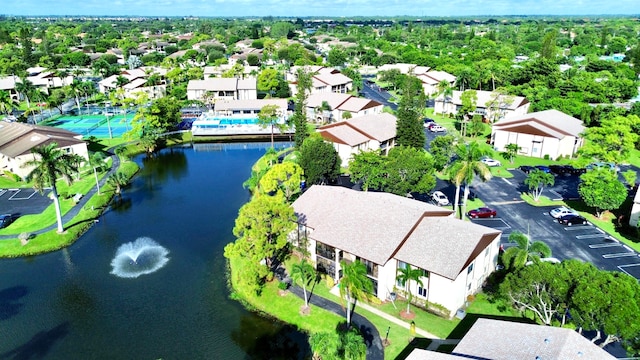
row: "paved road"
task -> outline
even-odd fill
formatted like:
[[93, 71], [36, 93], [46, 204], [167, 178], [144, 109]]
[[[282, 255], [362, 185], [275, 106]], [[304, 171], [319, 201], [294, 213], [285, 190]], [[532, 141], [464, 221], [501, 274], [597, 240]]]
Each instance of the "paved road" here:
[[385, 106], [389, 106], [391, 109], [395, 110], [397, 109], [397, 105], [389, 101], [391, 95], [387, 92], [381, 89], [377, 85], [373, 84], [368, 84], [366, 80], [363, 79], [363, 88], [361, 92], [366, 98], [377, 101], [381, 103]]

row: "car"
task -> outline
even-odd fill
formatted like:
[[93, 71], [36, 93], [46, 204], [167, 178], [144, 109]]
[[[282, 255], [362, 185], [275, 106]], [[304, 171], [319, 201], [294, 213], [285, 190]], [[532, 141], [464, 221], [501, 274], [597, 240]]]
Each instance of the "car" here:
[[588, 224], [588, 221], [583, 217], [579, 215], [575, 214], [571, 215], [570, 213], [570, 215], [566, 215], [559, 218], [558, 219], [559, 223], [567, 226], [571, 226], [575, 224], [579, 224], [586, 225]]
[[569, 165], [550, 165], [549, 168], [552, 173], [558, 175], [563, 175], [572, 173], [573, 169], [573, 167]]
[[10, 214], [4, 214], [0, 215], [0, 229], [4, 228], [10, 225], [13, 221], [13, 216]]
[[425, 124], [426, 127], [427, 125], [427, 124], [431, 123], [435, 123], [435, 120], [431, 118], [427, 118], [429, 117], [423, 119], [423, 120]]
[[432, 195], [432, 199], [437, 205], [441, 206], [445, 206], [450, 204], [449, 200], [445, 194], [440, 191], [435, 191]]
[[429, 127], [429, 130], [432, 132], [446, 132], [446, 130], [445, 128], [441, 126], [436, 124]]
[[526, 165], [523, 165], [519, 167], [520, 170], [526, 174], [529, 174], [533, 169], [534, 171], [535, 167]]
[[[468, 200], [474, 201], [473, 200], [477, 199], [477, 196], [470, 186], [469, 189], [468, 196]], [[464, 195], [465, 188], [463, 185], [460, 189], [460, 193], [461, 199]]]
[[613, 163], [599, 162], [595, 162], [586, 166], [586, 170], [590, 170], [600, 168], [607, 168], [616, 172], [617, 172], [621, 171], [619, 167]]
[[553, 209], [549, 211], [549, 214], [555, 219], [557, 219], [563, 216], [568, 215], [578, 215], [578, 214], [575, 210], [565, 207], [559, 207]]
[[497, 167], [501, 166], [501, 162], [497, 160], [486, 157], [485, 157], [480, 160], [480, 161], [486, 165], [490, 167]]
[[486, 207], [481, 207], [476, 209], [470, 210], [467, 214], [467, 216], [471, 218], [492, 218], [496, 216], [497, 216], [497, 214], [496, 210]]
[[551, 173], [551, 169], [547, 166], [542, 165], [538, 165], [534, 167], [539, 170], [544, 172], [545, 173]]

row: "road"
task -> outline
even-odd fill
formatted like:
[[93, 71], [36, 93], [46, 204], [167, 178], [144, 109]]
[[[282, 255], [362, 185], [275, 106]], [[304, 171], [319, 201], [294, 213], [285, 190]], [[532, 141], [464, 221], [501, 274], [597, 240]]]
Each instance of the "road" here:
[[389, 107], [395, 111], [397, 108], [397, 104], [390, 102], [391, 95], [387, 92], [381, 89], [373, 83], [369, 83], [366, 79], [363, 79], [363, 88], [361, 91], [361, 95], [369, 99], [377, 101], [381, 103], [385, 106]]

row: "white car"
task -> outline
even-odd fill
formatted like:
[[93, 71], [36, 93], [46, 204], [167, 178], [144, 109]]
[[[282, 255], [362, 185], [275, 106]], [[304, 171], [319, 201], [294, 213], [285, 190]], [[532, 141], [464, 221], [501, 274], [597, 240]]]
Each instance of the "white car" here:
[[568, 215], [574, 215], [572, 214], [578, 215], [578, 214], [575, 210], [564, 207], [561, 207], [550, 210], [549, 213], [554, 219], [557, 219], [563, 216]]
[[429, 130], [432, 132], [445, 132], [446, 130], [443, 126], [437, 125], [433, 125], [429, 127]]
[[490, 167], [497, 167], [501, 166], [501, 162], [497, 160], [486, 157], [479, 160], [482, 162], [486, 165]]
[[444, 206], [449, 205], [449, 200], [445, 194], [440, 191], [435, 191], [432, 195], [432, 199], [436, 204], [440, 206]]

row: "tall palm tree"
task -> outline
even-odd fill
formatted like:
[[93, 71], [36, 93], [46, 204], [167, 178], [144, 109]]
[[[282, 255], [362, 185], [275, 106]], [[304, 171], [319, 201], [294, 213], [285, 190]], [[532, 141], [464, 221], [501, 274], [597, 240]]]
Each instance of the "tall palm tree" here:
[[104, 166], [104, 161], [105, 157], [104, 153], [100, 152], [94, 152], [89, 158], [89, 163], [93, 170], [98, 194], [100, 194], [100, 188], [98, 176], [98, 171], [102, 169]]
[[294, 281], [302, 284], [304, 295], [305, 304], [305, 308], [308, 308], [308, 298], [307, 294], [306, 287], [313, 279], [315, 271], [312, 265], [308, 263], [304, 258], [302, 261], [293, 265], [291, 273], [291, 277]]
[[31, 106], [30, 105], [30, 101], [34, 92], [37, 91], [36, 87], [34, 86], [32, 82], [25, 78], [21, 78], [21, 81], [16, 83], [15, 87], [17, 92], [21, 94], [24, 99], [26, 100], [28, 110]]
[[271, 147], [274, 148], [274, 127], [276, 127], [282, 132], [284, 124], [281, 124], [278, 122], [279, 118], [279, 107], [275, 105], [264, 105], [258, 114], [258, 122], [262, 128], [267, 126], [271, 126]]
[[502, 256], [503, 263], [509, 268], [514, 268], [524, 266], [529, 261], [531, 261], [537, 258], [545, 258], [551, 256], [552, 252], [548, 245], [541, 241], [530, 241], [529, 236], [517, 231], [513, 231], [509, 237], [509, 241], [516, 244], [518, 246], [511, 247], [506, 250]]
[[339, 289], [341, 301], [346, 300], [347, 304], [346, 309], [347, 326], [351, 326], [351, 316], [352, 312], [355, 308], [356, 303], [358, 299], [366, 295], [367, 292], [372, 292], [373, 288], [373, 284], [367, 276], [367, 270], [366, 265], [359, 261], [356, 261], [352, 263], [346, 263], [343, 259], [340, 263], [343, 273], [343, 275], [340, 281]]
[[410, 264], [407, 264], [406, 268], [398, 268], [398, 274], [396, 280], [400, 281], [405, 288], [407, 295], [407, 308], [406, 313], [410, 315], [410, 306], [413, 296], [413, 295], [410, 289], [410, 285], [411, 281], [414, 281], [421, 286], [424, 287], [424, 285], [420, 279], [423, 274], [423, 270], [416, 268], [412, 268]]
[[442, 79], [437, 85], [437, 94], [438, 96], [442, 95], [443, 99], [443, 115], [446, 111], [446, 106], [451, 100], [451, 98], [453, 94], [453, 89], [450, 84], [448, 80]]
[[79, 98], [79, 95], [82, 91], [82, 82], [76, 78], [75, 77], [69, 86], [71, 91], [71, 92], [75, 99], [77, 108], [78, 110], [78, 115], [81, 115], [81, 110]]
[[456, 147], [456, 151], [457, 158], [450, 166], [450, 171], [453, 175], [452, 178], [457, 185], [456, 197], [455, 204], [458, 205], [459, 188], [460, 184], [465, 184], [464, 194], [464, 198], [461, 215], [461, 219], [465, 211], [469, 193], [469, 186], [477, 174], [483, 182], [491, 179], [491, 170], [480, 160], [487, 155], [487, 151], [482, 150], [477, 142], [473, 142], [469, 144], [461, 144]]
[[76, 154], [67, 153], [58, 147], [57, 143], [50, 143], [50, 144], [34, 148], [32, 152], [34, 155], [34, 159], [26, 162], [22, 167], [34, 167], [26, 177], [27, 182], [33, 181], [33, 187], [42, 194], [46, 187], [51, 187], [53, 200], [55, 206], [57, 222], [58, 234], [64, 231], [58, 194], [56, 185], [56, 181], [60, 176], [70, 184], [73, 180], [72, 175], [78, 172], [78, 164], [82, 161], [82, 157]]

